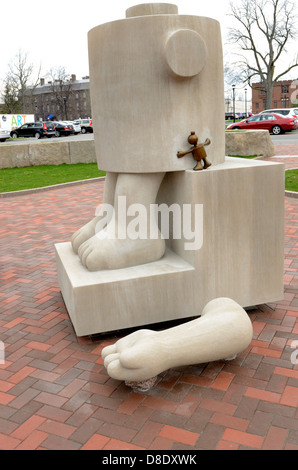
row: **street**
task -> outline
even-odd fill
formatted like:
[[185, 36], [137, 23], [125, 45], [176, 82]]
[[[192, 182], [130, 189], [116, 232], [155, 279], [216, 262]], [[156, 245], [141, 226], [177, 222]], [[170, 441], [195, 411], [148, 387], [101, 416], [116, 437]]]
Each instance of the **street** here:
[[[54, 137], [37, 139], [33, 137], [31, 139], [30, 137], [24, 138], [10, 139], [5, 142], [5, 144], [14, 145], [26, 144], [26, 143], [30, 144], [35, 142], [38, 143], [42, 143], [46, 142], [50, 143], [55, 142], [71, 141], [82, 140], [93, 140], [94, 138], [94, 134], [90, 133], [86, 133], [88, 134], [81, 134], [70, 136]], [[3, 142], [2, 145], [4, 144]]]
[[297, 144], [297, 150], [298, 148], [298, 129], [296, 129], [296, 130], [279, 135], [275, 136], [271, 135], [272, 140], [275, 146], [276, 145], [286, 145], [290, 144], [293, 145]]
[[[88, 134], [79, 134], [75, 136], [57, 137], [59, 138], [53, 137], [49, 139], [45, 138], [38, 140], [34, 138], [25, 138], [11, 139], [6, 141], [5, 143], [11, 145], [15, 145], [34, 142], [38, 143], [62, 141], [70, 141], [90, 140], [94, 140], [94, 134], [86, 133]], [[298, 128], [296, 130], [275, 136], [271, 135], [272, 140], [275, 145], [290, 145], [288, 144], [294, 145], [296, 144], [298, 150]]]

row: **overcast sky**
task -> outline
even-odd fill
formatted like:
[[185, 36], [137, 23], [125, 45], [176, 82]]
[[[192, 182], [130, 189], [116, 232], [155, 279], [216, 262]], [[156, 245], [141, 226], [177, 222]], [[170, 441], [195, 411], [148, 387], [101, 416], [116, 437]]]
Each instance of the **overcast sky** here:
[[[28, 60], [37, 66], [41, 65], [41, 76], [45, 76], [52, 67], [64, 66], [68, 74], [76, 74], [78, 80], [89, 73], [87, 35], [91, 28], [104, 23], [125, 18], [126, 9], [136, 4], [149, 2], [126, 0], [75, 0], [55, 2], [41, 2], [36, 8], [24, 0], [13, 0], [13, 8], [7, 6], [7, 14], [1, 16], [1, 48], [0, 85], [7, 72], [7, 65], [15, 56], [20, 49], [28, 54]], [[221, 23], [224, 51], [230, 52], [231, 46], [225, 46], [227, 29], [231, 22], [231, 17], [228, 16], [230, 0], [175, 0], [171, 1], [178, 6], [179, 13], [200, 16], [205, 16], [216, 19]], [[294, 72], [298, 77], [298, 72]]]
[[[87, 34], [90, 29], [100, 24], [125, 18], [126, 9], [136, 4], [149, 2], [126, 0], [61, 0], [57, 2], [41, 2], [37, 8], [32, 7], [28, 1], [20, 0], [13, 0], [13, 8], [7, 8], [9, 14], [2, 17], [1, 22], [1, 56], [0, 79], [4, 79], [9, 61], [16, 55], [19, 49], [28, 53], [30, 61], [41, 65], [44, 75], [50, 68], [63, 65], [70, 74], [75, 73], [78, 79], [89, 73], [88, 63]], [[207, 16], [219, 20], [223, 26], [227, 23], [227, 19], [225, 14], [228, 8], [229, 0], [179, 0], [170, 2], [178, 6], [180, 14], [192, 14], [198, 16]]]

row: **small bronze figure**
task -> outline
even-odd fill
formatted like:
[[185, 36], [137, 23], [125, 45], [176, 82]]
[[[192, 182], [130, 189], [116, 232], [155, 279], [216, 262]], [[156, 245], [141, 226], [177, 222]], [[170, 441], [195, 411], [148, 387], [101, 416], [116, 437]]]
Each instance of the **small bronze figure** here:
[[[188, 154], [192, 153], [194, 158], [197, 162], [196, 166], [192, 169], [196, 170], [194, 171], [206, 169], [212, 164], [207, 160], [207, 155], [204, 147], [210, 144], [211, 143], [210, 139], [207, 138], [204, 143], [198, 143], [198, 139], [199, 140], [194, 131], [193, 130], [188, 138], [188, 141], [193, 147], [187, 151], [184, 152], [180, 151], [177, 152], [177, 157], [180, 158]], [[204, 166], [202, 165], [201, 160], [203, 160], [204, 164]]]

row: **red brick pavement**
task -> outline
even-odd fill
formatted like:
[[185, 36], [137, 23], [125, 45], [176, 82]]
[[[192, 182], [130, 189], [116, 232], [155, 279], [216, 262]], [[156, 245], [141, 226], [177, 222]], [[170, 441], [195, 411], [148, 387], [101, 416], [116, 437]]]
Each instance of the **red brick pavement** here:
[[262, 160], [283, 163], [285, 167], [285, 170], [292, 169], [298, 169], [298, 154], [297, 156], [291, 155], [292, 156], [284, 155], [275, 155], [277, 156], [269, 157], [261, 157], [258, 159]]
[[298, 155], [298, 148], [297, 144], [289, 144], [285, 145], [275, 145], [275, 155], [286, 155], [293, 156]]
[[298, 169], [298, 145], [296, 144], [288, 144], [286, 145], [275, 145], [274, 148], [275, 152], [273, 157], [269, 158], [261, 158], [261, 159], [269, 161], [281, 162], [285, 165], [285, 169]]
[[273, 449], [298, 450], [298, 368], [293, 340], [298, 340], [298, 199], [285, 198], [285, 267], [284, 276], [285, 292], [283, 301], [268, 305], [261, 305], [249, 311], [254, 330], [254, 337], [250, 346], [232, 362], [222, 361], [166, 371], [155, 388], [145, 393], [134, 392], [123, 383], [112, 379], [106, 374], [100, 354], [103, 347], [116, 340], [117, 334], [77, 339], [62, 300], [57, 281], [53, 244], [70, 240], [71, 234], [91, 218], [102, 196], [103, 181], [19, 196], [12, 196], [1, 199], [0, 256], [1, 267], [0, 302], [0, 339], [5, 345], [5, 361], [0, 367], [0, 449], [27, 449], [170, 450]]

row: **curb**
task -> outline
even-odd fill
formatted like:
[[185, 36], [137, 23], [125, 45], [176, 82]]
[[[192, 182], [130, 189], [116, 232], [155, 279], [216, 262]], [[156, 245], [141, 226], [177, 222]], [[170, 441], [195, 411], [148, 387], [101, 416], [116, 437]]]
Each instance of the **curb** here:
[[289, 191], [285, 191], [285, 196], [288, 197], [298, 198], [298, 192]]

